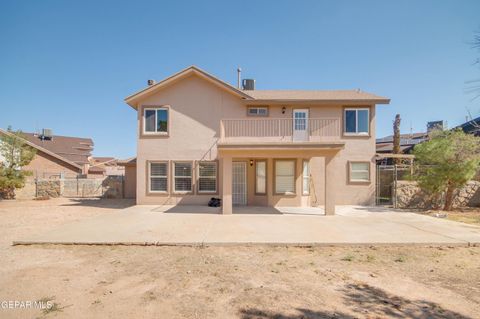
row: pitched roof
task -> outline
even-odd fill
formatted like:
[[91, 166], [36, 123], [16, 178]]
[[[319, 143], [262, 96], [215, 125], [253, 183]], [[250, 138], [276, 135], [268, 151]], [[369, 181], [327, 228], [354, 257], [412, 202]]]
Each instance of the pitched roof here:
[[131, 157], [133, 158], [130, 158], [122, 160], [118, 160], [118, 165], [123, 166], [132, 166], [136, 165], [136, 157]]
[[246, 91], [253, 99], [258, 100], [285, 101], [312, 101], [319, 100], [327, 102], [330, 101], [342, 101], [349, 102], [347, 101], [356, 102], [358, 101], [363, 102], [374, 102], [378, 104], [386, 104], [390, 101], [388, 98], [382, 97], [369, 93], [358, 90], [251, 90]]
[[[70, 165], [79, 169], [83, 168], [78, 164], [77, 163], [57, 154], [46, 148], [37, 144], [32, 142], [25, 136], [25, 142], [30, 146], [51, 156], [60, 160]], [[0, 128], [0, 134], [6, 134], [4, 135], [11, 134], [11, 133]]]
[[[428, 133], [422, 133], [400, 134], [400, 149], [403, 153], [411, 151], [415, 145], [419, 144], [427, 140], [428, 140]], [[376, 151], [379, 153], [385, 152], [390, 153], [393, 151], [393, 134], [385, 137], [376, 139]]]
[[246, 100], [259, 101], [306, 101], [354, 103], [352, 102], [386, 104], [390, 103], [390, 99], [358, 90], [241, 90], [195, 66], [191, 66], [153, 85], [147, 87], [125, 98], [125, 102], [132, 107], [136, 109], [136, 104], [140, 99], [161, 89], [162, 88], [190, 75], [195, 74], [240, 97]]
[[53, 135], [51, 139], [42, 139], [38, 134], [32, 133], [23, 133], [26, 140], [38, 146], [48, 150], [66, 159], [79, 165], [81, 165], [89, 163], [88, 159], [91, 155], [94, 143], [91, 138], [82, 138]]
[[140, 97], [143, 97], [153, 93], [181, 79], [194, 74], [199, 76], [226, 90], [231, 93], [236, 95], [240, 97], [250, 99], [251, 97], [247, 94], [241, 90], [233, 86], [228, 83], [223, 81], [203, 70], [197, 67], [192, 65], [176, 73], [153, 85], [147, 87], [125, 98], [125, 102], [132, 107], [136, 109], [136, 103]]

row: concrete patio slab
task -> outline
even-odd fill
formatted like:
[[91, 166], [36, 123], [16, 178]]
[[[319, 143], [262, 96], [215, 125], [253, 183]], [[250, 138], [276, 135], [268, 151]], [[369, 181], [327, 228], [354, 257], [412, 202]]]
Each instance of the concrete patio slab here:
[[275, 244], [312, 245], [355, 244], [480, 244], [480, 227], [406, 212], [396, 212], [392, 210], [375, 207], [341, 206], [337, 207], [337, 216], [325, 216], [320, 208], [285, 208], [249, 207], [237, 208], [232, 215], [220, 215], [220, 208], [214, 208], [195, 206], [166, 206], [140, 205], [121, 210], [117, 213], [108, 214], [65, 225], [41, 235], [28, 238], [19, 238], [14, 244], [97, 244], [156, 245]]

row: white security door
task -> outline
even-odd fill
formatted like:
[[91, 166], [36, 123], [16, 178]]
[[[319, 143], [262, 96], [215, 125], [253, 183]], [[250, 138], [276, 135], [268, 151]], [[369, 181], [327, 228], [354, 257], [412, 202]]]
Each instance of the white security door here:
[[233, 162], [232, 165], [232, 205], [247, 205], [247, 179], [246, 175], [247, 169], [247, 162]]
[[308, 141], [309, 137], [308, 130], [309, 132], [308, 124], [309, 110], [307, 109], [294, 109], [293, 112], [293, 141]]

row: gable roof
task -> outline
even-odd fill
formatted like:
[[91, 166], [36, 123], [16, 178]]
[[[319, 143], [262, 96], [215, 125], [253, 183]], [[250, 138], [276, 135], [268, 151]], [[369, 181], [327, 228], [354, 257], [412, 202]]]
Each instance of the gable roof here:
[[89, 163], [88, 159], [91, 155], [91, 152], [94, 144], [91, 138], [84, 138], [53, 135], [51, 139], [41, 139], [38, 134], [22, 132], [26, 140], [38, 146], [48, 150], [66, 159], [79, 165], [81, 165]]
[[181, 79], [194, 74], [199, 76], [222, 88], [231, 93], [245, 99], [251, 99], [251, 97], [243, 91], [233, 86], [228, 83], [223, 81], [203, 70], [193, 65], [188, 67], [157, 83], [139, 91], [125, 98], [125, 102], [132, 107], [136, 109], [136, 102], [141, 98], [149, 95]]
[[[25, 133], [21, 132], [24, 134], [26, 144], [42, 152], [62, 161], [76, 168], [81, 169], [82, 169], [81, 165], [54, 152], [36, 143], [32, 142], [28, 136], [28, 135], [33, 133]], [[11, 133], [0, 128], [0, 134], [4, 134], [7, 135], [11, 134]], [[92, 144], [93, 146], [93, 141]]]
[[125, 102], [133, 108], [137, 108], [137, 103], [143, 98], [181, 79], [194, 74], [199, 76], [235, 95], [246, 100], [257, 101], [285, 102], [302, 101], [323, 102], [352, 103], [356, 102], [363, 103], [390, 104], [390, 99], [358, 90], [241, 90], [195, 66], [191, 66], [157, 83], [139, 91], [125, 98]]

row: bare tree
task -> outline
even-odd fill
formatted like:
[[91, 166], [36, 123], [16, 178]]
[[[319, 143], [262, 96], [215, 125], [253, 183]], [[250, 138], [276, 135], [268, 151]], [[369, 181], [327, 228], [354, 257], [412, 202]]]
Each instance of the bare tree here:
[[[474, 100], [480, 97], [480, 79], [477, 79], [473, 80], [467, 81], [468, 87], [466, 88], [466, 92], [474, 94], [474, 97], [471, 99]], [[472, 48], [478, 50], [480, 53], [480, 31], [477, 31], [474, 37], [474, 40], [472, 44]], [[473, 64], [479, 66], [480, 64], [480, 57], [475, 60]]]

